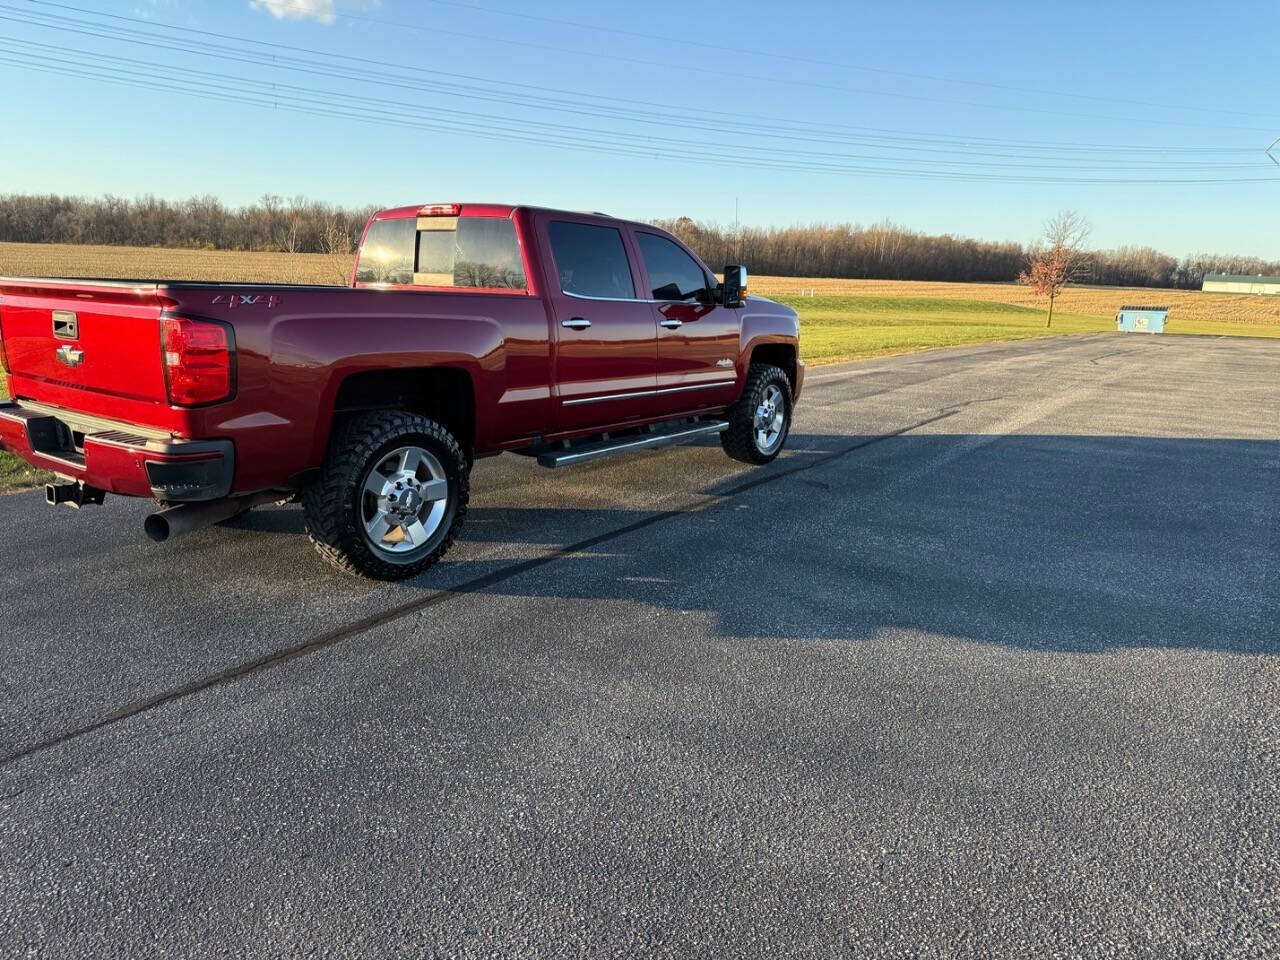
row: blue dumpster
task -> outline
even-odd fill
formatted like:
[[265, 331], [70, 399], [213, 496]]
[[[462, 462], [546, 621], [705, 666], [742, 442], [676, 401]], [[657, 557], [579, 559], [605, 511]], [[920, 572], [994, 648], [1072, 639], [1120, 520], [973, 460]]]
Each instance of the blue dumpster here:
[[1117, 331], [1122, 332], [1139, 332], [1156, 334], [1163, 333], [1169, 308], [1165, 306], [1122, 306], [1117, 314]]

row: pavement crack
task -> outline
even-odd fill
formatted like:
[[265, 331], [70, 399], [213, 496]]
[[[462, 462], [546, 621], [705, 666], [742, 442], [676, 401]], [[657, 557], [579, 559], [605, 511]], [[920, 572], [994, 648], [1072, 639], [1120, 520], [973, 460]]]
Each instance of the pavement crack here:
[[940, 412], [951, 411], [958, 411], [973, 405], [995, 402], [1001, 400], [1006, 399], [1006, 395], [998, 395], [993, 397], [979, 398], [950, 405], [940, 409]]
[[[1129, 349], [1121, 349], [1115, 350], [1089, 358], [1090, 365], [1099, 365], [1100, 360], [1118, 356], [1122, 356], [1142, 352], [1146, 346]], [[1168, 344], [1160, 344], [1160, 348], [1165, 348]]]

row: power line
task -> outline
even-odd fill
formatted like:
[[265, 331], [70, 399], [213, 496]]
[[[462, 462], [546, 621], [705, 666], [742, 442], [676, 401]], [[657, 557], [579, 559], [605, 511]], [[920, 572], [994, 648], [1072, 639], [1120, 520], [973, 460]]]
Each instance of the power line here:
[[[550, 123], [443, 108], [425, 108], [420, 105], [287, 84], [194, 71], [230, 83], [193, 85], [186, 76], [167, 79], [169, 84], [151, 87], [191, 95], [234, 96], [239, 102], [262, 106], [288, 100], [286, 108], [296, 112], [319, 105], [331, 116], [403, 125], [405, 115], [418, 117], [417, 128], [587, 151], [725, 165], [838, 174], [863, 174], [940, 179], [964, 178], [976, 182], [1153, 183], [1187, 183], [1254, 182], [1247, 178], [1063, 177], [1040, 173], [1028, 177], [1027, 171], [1063, 169], [1063, 164], [1026, 162], [1049, 160], [1047, 156], [952, 150], [960, 154], [1018, 159], [1020, 163], [908, 158], [770, 148], [766, 156], [754, 156], [752, 143], [742, 144], [729, 156], [706, 149], [704, 141], [681, 141], [667, 134], [656, 145], [654, 136]], [[354, 60], [360, 59], [251, 40], [269, 47], [312, 54], [312, 60], [273, 53], [270, 65], [257, 57], [242, 55], [243, 43], [236, 47], [203, 41], [198, 48], [183, 39], [69, 18], [76, 26], [67, 25], [65, 19], [36, 26], [181, 53], [243, 62], [258, 67], [280, 67], [334, 79], [398, 86], [508, 104], [513, 93], [446, 81], [415, 79], [377, 69], [352, 74], [350, 68], [314, 67], [314, 57]], [[528, 107], [652, 125], [659, 114], [573, 100], [520, 93]], [[1069, 168], [1118, 172], [1220, 170], [1250, 166], [1229, 163], [1149, 162], [1113, 159], [1109, 164], [1081, 163], [1073, 158]], [[891, 141], [885, 134], [812, 137], [794, 130], [772, 131], [770, 136], [795, 142], [854, 143], [882, 150], [924, 150]], [[735, 125], [662, 116], [662, 125], [722, 133], [738, 132]], [[81, 70], [76, 75], [136, 84], [150, 81], [148, 74], [123, 77], [104, 66], [86, 74], [83, 64], [72, 61], [54, 61]], [[16, 39], [11, 41], [119, 63], [118, 57]], [[163, 24], [166, 29], [236, 40], [226, 35]], [[131, 20], [152, 29], [152, 23], [112, 15], [114, 19]], [[895, 164], [891, 167], [869, 166], [853, 161]], [[511, 82], [464, 77], [490, 84]], [[11, 58], [5, 62], [19, 66], [29, 62]], [[17, 12], [11, 4], [0, 4], [0, 9]], [[613, 138], [614, 143], [600, 144], [599, 137]], [[82, 11], [65, 4], [43, 4]], [[36, 14], [40, 19], [53, 20], [51, 14]], [[459, 76], [438, 71], [425, 71], [442, 76]], [[523, 89], [539, 89], [534, 85], [520, 84]], [[180, 69], [157, 66], [149, 69]], [[184, 75], [194, 70], [182, 67]], [[1039, 144], [1031, 149], [1044, 152]]]
[[[1046, 95], [1105, 103], [1116, 103], [1184, 112], [1189, 110], [1217, 115], [1256, 116], [1256, 112], [1181, 104], [1177, 105], [1119, 97], [1094, 95], [1071, 91], [1062, 91], [900, 70], [801, 56], [778, 51], [738, 47], [675, 36], [653, 34], [520, 11], [506, 10], [458, 0], [424, 0], [431, 4], [562, 26], [713, 51], [768, 58], [814, 66], [822, 66], [886, 76], [955, 84], [1041, 96]], [[437, 35], [444, 31], [439, 28], [367, 15], [348, 13], [335, 10], [333, 15], [344, 20], [366, 22]], [[276, 0], [277, 5], [304, 12], [311, 11], [311, 7], [286, 0]], [[644, 61], [665, 67], [680, 66], [669, 62]], [[488, 40], [496, 38], [475, 34], [465, 34], [470, 38]], [[62, 6], [49, 0], [31, 0], [45, 5]], [[570, 48], [558, 48], [560, 52], [581, 53]]]
[[[623, 110], [602, 104], [586, 105], [557, 97], [547, 98], [462, 84], [408, 77], [366, 66], [361, 73], [351, 73], [348, 68], [325, 68], [315, 63], [316, 58], [329, 56], [321, 52], [250, 40], [278, 49], [293, 49], [312, 54], [309, 60], [273, 53], [269, 66], [291, 69], [323, 77], [425, 90], [508, 105], [518, 96], [526, 106], [574, 114], [660, 125], [664, 128], [674, 125], [720, 133], [739, 134], [739, 127], [731, 122], [713, 121], [700, 117], [698, 122], [648, 111]], [[137, 31], [125, 32], [118, 28], [72, 18], [74, 23], [95, 27], [88, 30], [61, 22], [36, 24], [47, 28], [103, 39], [113, 40], [181, 53], [216, 58], [220, 61], [233, 60], [259, 67], [265, 66], [257, 56], [244, 56], [243, 44], [237, 47], [201, 41], [201, 46], [194, 48], [184, 39], [152, 34], [139, 35]], [[796, 130], [763, 131], [767, 135], [791, 140], [821, 143], [852, 143], [897, 151], [934, 152], [911, 144], [948, 143], [952, 153], [1013, 158], [1015, 154], [998, 154], [990, 151], [956, 149], [953, 143], [968, 143], [971, 138], [949, 141], [942, 137], [904, 137], [880, 133], [807, 136]], [[1029, 149], [1043, 153], [1050, 146], [1041, 144], [1020, 147], [1015, 143], [1006, 149]], [[1219, 152], [1239, 152], [1241, 148], [1216, 148]], [[373, 62], [332, 54], [335, 59], [355, 59], [365, 63]], [[1151, 151], [1117, 145], [1114, 149]], [[205, 31], [193, 31], [202, 35], [226, 36]], [[523, 89], [538, 89], [535, 85], [519, 84]], [[10, 4], [0, 4], [0, 9], [14, 10]], [[425, 72], [448, 76], [456, 75], [429, 70]], [[1200, 153], [1215, 148], [1199, 148]], [[1112, 160], [1118, 164], [1135, 162]], [[188, 28], [171, 27], [167, 29], [184, 30]], [[753, 137], [763, 132], [753, 130]], [[14, 20], [0, 15], [0, 19]]]
[[[533, 144], [564, 149], [651, 159], [671, 159], [718, 166], [786, 170], [830, 174], [861, 174], [897, 178], [976, 182], [1132, 184], [1207, 184], [1260, 182], [1280, 182], [1280, 178], [1073, 178], [1038, 176], [1013, 176], [964, 172], [901, 169], [892, 167], [845, 166], [807, 162], [772, 161], [728, 155], [659, 148], [648, 150], [555, 137], [551, 138], [487, 128], [472, 123], [464, 133], [483, 139]], [[0, 62], [63, 76], [69, 75], [137, 87], [181, 93], [199, 99], [238, 103], [285, 111], [354, 120], [361, 122], [458, 134], [457, 125], [406, 119], [378, 110], [360, 113], [352, 112], [350, 106], [311, 98], [304, 100], [293, 95], [268, 97], [266, 93], [231, 87], [212, 89], [195, 82], [174, 78], [162, 83], [149, 79], [135, 79], [117, 72], [67, 62], [64, 66], [46, 66], [24, 59], [0, 55]]]
[[[997, 144], [1017, 149], [1053, 148], [1094, 151], [1101, 149], [1135, 152], [1256, 152], [1256, 148], [1129, 145], [1096, 143], [1066, 143], [1058, 141], [1026, 141], [946, 134], [922, 135], [905, 131], [827, 123], [797, 122], [791, 119], [747, 114], [725, 114], [745, 121], [774, 123], [797, 130], [848, 131], [850, 140], [882, 140], [924, 143], [946, 143]], [[374, 77], [386, 77], [393, 81], [424, 83], [420, 79], [386, 71], [383, 61], [245, 38], [114, 14], [101, 13], [70, 5], [45, 2], [45, 5], [86, 12], [96, 16], [133, 23], [152, 29], [170, 30], [234, 41], [235, 47], [206, 43], [198, 49], [167, 47], [160, 48], [208, 56], [210, 46], [241, 55], [247, 43], [273, 50], [284, 50], [304, 54], [304, 59], [272, 53], [272, 65], [279, 59], [298, 64], [296, 68], [311, 72], [316, 58], [347, 61], [359, 64], [364, 73], [358, 75], [344, 74], [343, 78], [372, 83]], [[683, 106], [569, 91], [537, 85], [420, 68], [416, 72], [480, 82], [511, 89], [542, 91], [595, 101], [598, 108], [605, 102], [656, 108], [662, 112], [651, 115], [669, 119], [672, 111], [688, 111]], [[136, 27], [131, 31], [92, 21], [70, 18], [77, 25], [112, 31], [112, 35], [66, 27], [65, 21], [48, 14], [35, 14], [49, 21], [35, 25], [97, 37], [156, 46], [133, 35], [140, 34]], [[148, 33], [139, 35], [174, 43], [188, 43], [183, 39]], [[441, 80], [442, 89], [474, 91], [481, 88], [452, 86]], [[0, 4], [4, 8], [17, 13], [29, 9]], [[554, 99], [545, 102], [562, 104], [569, 101]], [[243, 60], [261, 66], [261, 60]], [[495, 90], [484, 90], [492, 96], [499, 95]], [[510, 93], [504, 90], [500, 95], [510, 97]]]
[[[870, 90], [777, 77], [761, 77], [695, 67], [686, 67], [703, 73], [767, 83], [779, 82], [865, 95], [882, 96], [926, 102], [1040, 114], [1140, 124], [1218, 129], [1232, 129], [1262, 133], [1263, 128], [1164, 120], [1150, 117], [1122, 117], [1068, 112], [1020, 105], [994, 104], [877, 90]], [[247, 42], [308, 53], [312, 55], [332, 56], [323, 52], [262, 41], [255, 41], [210, 31], [113, 14], [50, 0], [27, 0], [28, 4], [77, 12], [146, 26], [186, 32], [233, 41], [242, 47]], [[374, 18], [367, 18], [392, 26], [423, 30], [421, 26]], [[660, 65], [667, 69], [674, 67], [687, 68], [678, 63], [646, 61], [649, 65]], [[511, 83], [471, 77], [493, 83]], [[334, 14], [356, 18], [356, 14]], [[611, 55], [610, 60], [626, 59]], [[23, 9], [30, 13], [29, 5]]]
[[[904, 169], [938, 167], [964, 167], [1019, 170], [1089, 169], [1094, 170], [1114, 170], [1118, 167], [1126, 172], [1252, 169], [1257, 164], [1228, 162], [1172, 161], [1160, 162], [1122, 160], [1105, 163], [1080, 163], [1075, 157], [1060, 163], [1043, 163], [1050, 157], [958, 152], [964, 155], [991, 156], [1022, 161], [1017, 163], [944, 159], [934, 157], [926, 160], [906, 159], [880, 154], [855, 154], [768, 147], [768, 155], [790, 154], [804, 160], [855, 160], [912, 164]], [[571, 136], [598, 136], [603, 132], [594, 128], [533, 121], [522, 118], [461, 111], [393, 100], [317, 89], [279, 81], [246, 78], [199, 70], [189, 66], [173, 67], [151, 63], [142, 77], [165, 71], [180, 71], [183, 78], [197, 76], [261, 87], [266, 95], [292, 91], [313, 100], [319, 97], [352, 101], [357, 105], [379, 105], [392, 108], [399, 113], [406, 112], [446, 119], [476, 120], [500, 124], [501, 128], [522, 127], [539, 131], [556, 130]], [[0, 44], [68, 55], [74, 59], [45, 58], [71, 66], [82, 66], [84, 59], [96, 59], [129, 73], [135, 61], [83, 49], [17, 39], [0, 39]], [[609, 136], [646, 144], [652, 143], [653, 135], [608, 130]], [[707, 146], [703, 140], [683, 140], [667, 135], [662, 138], [663, 145], [699, 148]], [[749, 144], [740, 152], [754, 152], [762, 149]]]

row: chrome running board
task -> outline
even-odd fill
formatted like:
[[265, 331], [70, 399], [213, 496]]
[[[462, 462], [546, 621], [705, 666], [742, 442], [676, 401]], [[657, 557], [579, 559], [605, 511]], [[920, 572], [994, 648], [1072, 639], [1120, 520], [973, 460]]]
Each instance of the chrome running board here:
[[649, 432], [581, 442], [575, 446], [569, 446], [539, 454], [538, 462], [541, 466], [552, 468], [568, 466], [613, 454], [660, 447], [684, 442], [702, 436], [721, 433], [729, 427], [726, 420], [709, 420], [653, 426]]

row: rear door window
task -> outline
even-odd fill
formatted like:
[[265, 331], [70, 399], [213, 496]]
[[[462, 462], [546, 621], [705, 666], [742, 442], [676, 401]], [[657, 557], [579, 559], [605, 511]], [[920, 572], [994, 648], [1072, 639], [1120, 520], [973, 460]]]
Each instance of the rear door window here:
[[707, 276], [699, 264], [685, 251], [666, 237], [638, 231], [636, 237], [652, 287], [651, 294], [653, 299], [661, 301], [675, 301], [696, 300], [700, 302], [710, 302], [710, 293]]
[[607, 299], [636, 299], [635, 285], [621, 232], [617, 228], [567, 221], [552, 221], [546, 225], [561, 289], [564, 293], [584, 297]]

